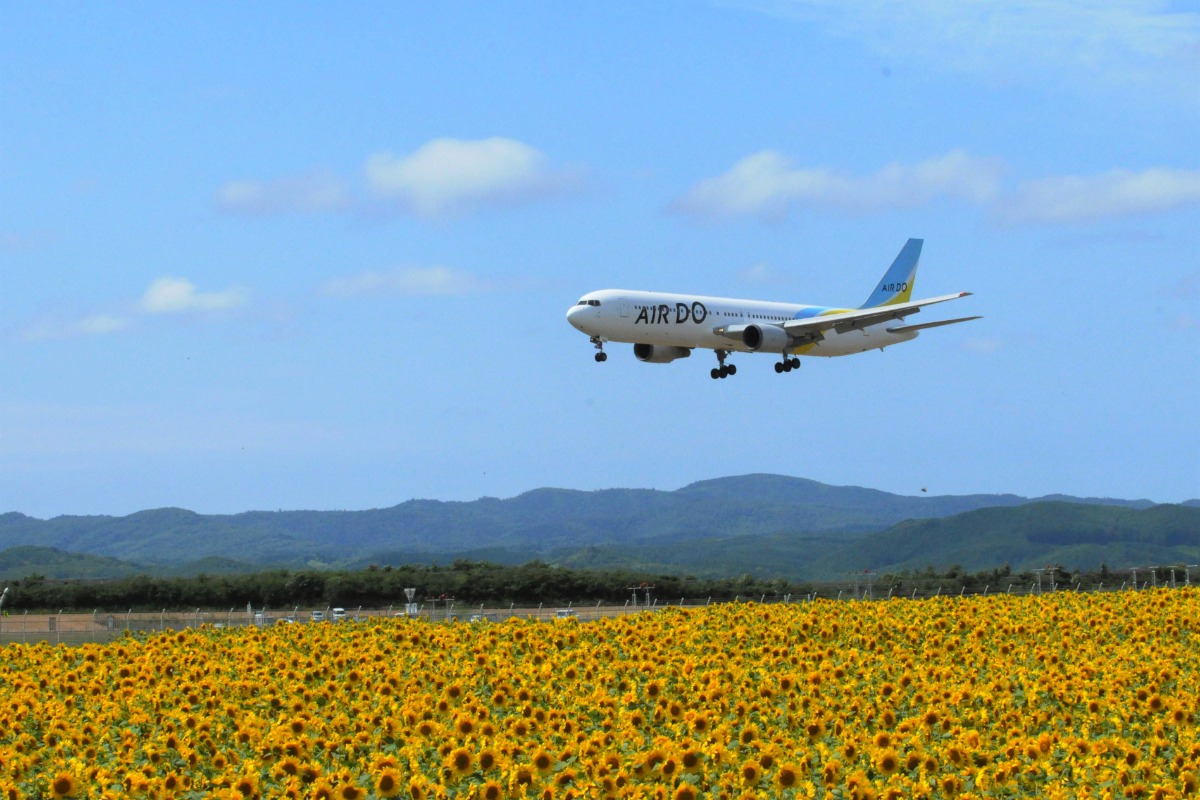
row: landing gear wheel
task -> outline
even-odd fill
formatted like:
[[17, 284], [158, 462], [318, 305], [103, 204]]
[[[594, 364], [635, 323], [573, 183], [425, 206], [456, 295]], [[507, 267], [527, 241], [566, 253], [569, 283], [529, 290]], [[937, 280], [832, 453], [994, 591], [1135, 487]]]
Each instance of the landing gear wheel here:
[[723, 365], [718, 369], [719, 377], [723, 378], [727, 377], [730, 373], [730, 369], [728, 365]]
[[792, 369], [798, 369], [801, 365], [800, 360], [797, 356], [790, 359]]
[[602, 337], [596, 336], [591, 336], [590, 340], [598, 352], [595, 354], [594, 358], [596, 362], [603, 362], [607, 360], [607, 355], [603, 349], [605, 341]]
[[774, 366], [776, 373], [780, 373], [784, 372], [784, 364], [781, 362], [776, 362]]
[[728, 375], [732, 376], [735, 375], [737, 370], [736, 365], [730, 364], [726, 367]]
[[723, 377], [720, 372], [719, 368], [713, 368], [710, 373], [711, 379], [718, 379]]

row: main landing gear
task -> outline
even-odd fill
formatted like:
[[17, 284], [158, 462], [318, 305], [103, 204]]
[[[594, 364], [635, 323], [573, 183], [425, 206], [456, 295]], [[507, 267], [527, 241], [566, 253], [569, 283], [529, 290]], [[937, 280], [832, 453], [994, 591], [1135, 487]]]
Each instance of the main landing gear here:
[[774, 366], [776, 373], [784, 373], [800, 367], [800, 360], [796, 357], [789, 358], [785, 356], [781, 362], [777, 362]]
[[730, 364], [725, 364], [725, 360], [730, 351], [717, 349], [715, 352], [720, 366], [711, 370], [710, 374], [712, 379], [722, 379], [728, 376], [735, 375], [737, 370], [736, 365]]
[[591, 342], [599, 352], [595, 354], [594, 358], [596, 362], [603, 362], [607, 360], [607, 355], [603, 349], [605, 339], [598, 336], [593, 336], [589, 338]]

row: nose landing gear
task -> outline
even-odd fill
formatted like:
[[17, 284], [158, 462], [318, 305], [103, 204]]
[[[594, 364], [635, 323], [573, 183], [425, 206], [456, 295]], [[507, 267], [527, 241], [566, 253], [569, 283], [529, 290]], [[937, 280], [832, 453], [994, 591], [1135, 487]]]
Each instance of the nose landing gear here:
[[730, 351], [717, 349], [715, 352], [717, 356], [719, 364], [719, 368], [714, 368], [709, 372], [712, 379], [722, 379], [728, 376], [735, 375], [737, 370], [736, 365], [725, 363], [725, 359], [729, 355]]
[[605, 339], [598, 336], [593, 336], [589, 339], [598, 351], [595, 355], [594, 358], [596, 362], [601, 363], [607, 360], [607, 355], [603, 349]]

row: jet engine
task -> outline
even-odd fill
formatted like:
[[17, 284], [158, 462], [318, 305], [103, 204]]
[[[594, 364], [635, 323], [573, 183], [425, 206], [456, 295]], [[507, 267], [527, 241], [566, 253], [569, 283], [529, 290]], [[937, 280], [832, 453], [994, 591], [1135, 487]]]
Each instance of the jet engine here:
[[742, 332], [743, 342], [750, 351], [781, 352], [791, 344], [791, 338], [785, 330], [775, 325], [767, 325], [751, 324], [745, 326]]
[[677, 359], [691, 356], [691, 350], [685, 347], [653, 345], [637, 343], [633, 347], [635, 357], [640, 361], [648, 363], [667, 363]]

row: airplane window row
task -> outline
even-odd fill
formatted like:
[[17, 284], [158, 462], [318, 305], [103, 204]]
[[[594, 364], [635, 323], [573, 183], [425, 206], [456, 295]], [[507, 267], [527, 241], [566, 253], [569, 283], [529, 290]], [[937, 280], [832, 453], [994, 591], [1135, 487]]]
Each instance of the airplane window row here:
[[748, 314], [744, 312], [728, 312], [718, 311], [717, 314], [733, 317], [743, 317], [753, 319], [760, 319], [778, 321], [787, 321], [789, 317], [780, 316], [764, 315]]

